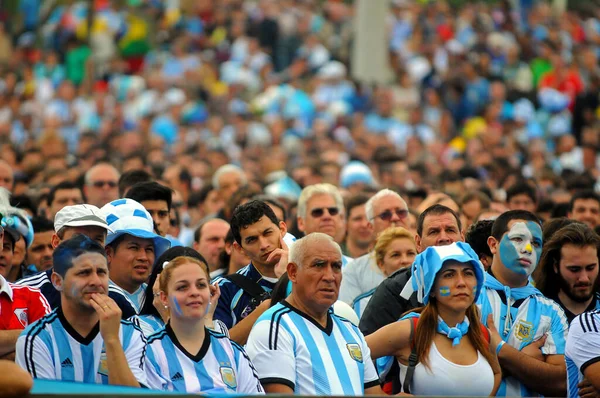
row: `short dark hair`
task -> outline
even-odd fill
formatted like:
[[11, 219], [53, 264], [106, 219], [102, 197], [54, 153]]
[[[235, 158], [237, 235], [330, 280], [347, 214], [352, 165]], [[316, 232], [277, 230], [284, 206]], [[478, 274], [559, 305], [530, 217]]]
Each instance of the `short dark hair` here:
[[462, 196], [459, 201], [459, 204], [461, 208], [466, 204], [475, 200], [477, 200], [480, 204], [482, 209], [486, 209], [490, 207], [491, 201], [489, 196], [483, 192], [479, 191], [469, 191]]
[[46, 199], [48, 206], [51, 206], [55, 198], [57, 191], [61, 190], [65, 190], [78, 189], [81, 193], [82, 197], [85, 203], [85, 200], [82, 188], [78, 185], [70, 181], [64, 181], [57, 184], [50, 190]]
[[187, 203], [188, 207], [195, 207], [205, 202], [210, 192], [214, 191], [215, 189], [211, 182], [202, 187], [199, 191], [195, 191], [190, 194]]
[[10, 197], [10, 205], [17, 208], [25, 210], [29, 210], [33, 214], [37, 214], [37, 207], [31, 197], [27, 195], [23, 194], [24, 195], [15, 195]]
[[575, 192], [572, 197], [569, 204], [569, 212], [572, 212], [575, 204], [575, 201], [583, 199], [590, 199], [595, 200], [600, 206], [600, 195], [598, 195], [595, 191], [591, 190], [582, 190]]
[[262, 194], [260, 195], [256, 195], [252, 197], [252, 200], [259, 200], [272, 205], [276, 207], [282, 211], [283, 215], [283, 220], [279, 220], [281, 221], [285, 221], [287, 217], [287, 211], [283, 203], [276, 198], [270, 195]]
[[495, 239], [500, 240], [504, 234], [508, 231], [508, 225], [511, 220], [519, 219], [538, 223], [541, 228], [541, 223], [538, 217], [534, 214], [528, 211], [524, 210], [510, 210], [499, 215], [494, 222], [492, 229], [492, 235]]
[[452, 215], [456, 220], [459, 231], [462, 231], [462, 224], [458, 215], [455, 211], [448, 207], [440, 204], [436, 204], [429, 207], [420, 214], [417, 220], [417, 235], [422, 237], [424, 221], [427, 216], [443, 215], [448, 213]]
[[148, 200], [158, 200], [165, 201], [170, 212], [172, 201], [172, 191], [170, 188], [153, 181], [143, 182], [137, 183], [130, 187], [126, 193], [125, 198], [129, 198], [141, 203]]
[[71, 238], [60, 243], [55, 249], [53, 253], [53, 270], [62, 277], [64, 278], [67, 272], [73, 265], [73, 260], [83, 254], [88, 253], [99, 253], [106, 259], [106, 253], [103, 247], [97, 242], [82, 234], [76, 234]]
[[31, 218], [31, 222], [33, 229], [34, 233], [45, 232], [50, 231], [54, 231], [54, 223], [48, 219], [44, 217], [38, 216], [36, 216]]
[[139, 313], [139, 315], [153, 315], [159, 318], [161, 318], [153, 304], [153, 286], [163, 269], [163, 264], [181, 256], [195, 258], [206, 264], [206, 261], [202, 255], [195, 250], [191, 248], [183, 246], [175, 246], [165, 251], [155, 262], [144, 293], [145, 297], [144, 304]]
[[536, 189], [526, 182], [524, 181], [519, 181], [508, 188], [506, 192], [506, 201], [508, 202], [515, 196], [523, 194], [528, 196], [533, 202], [537, 204], [538, 200], [537, 196]]
[[348, 219], [351, 211], [354, 208], [366, 204], [370, 197], [370, 196], [363, 193], [358, 193], [356, 194], [351, 196], [347, 199], [345, 203], [346, 215], [346, 219]]
[[120, 177], [118, 183], [119, 193], [119, 197], [123, 197], [128, 189], [134, 185], [141, 182], [148, 182], [153, 181], [152, 175], [144, 170], [131, 170], [124, 173]]
[[578, 222], [574, 222], [558, 230], [549, 241], [544, 243], [540, 261], [534, 275], [536, 286], [544, 295], [552, 299], [556, 299], [560, 290], [560, 276], [554, 271], [554, 267], [559, 266], [561, 255], [561, 248], [566, 244], [572, 244], [581, 248], [588, 246], [595, 246], [597, 251], [597, 255], [600, 260], [600, 236], [586, 224]]
[[494, 223], [494, 220], [480, 220], [475, 223], [471, 225], [465, 235], [465, 242], [469, 244], [478, 256], [485, 255], [492, 257], [492, 254], [487, 242], [488, 237], [492, 235], [492, 227]]
[[233, 213], [230, 223], [232, 232], [235, 240], [238, 244], [242, 245], [240, 230], [249, 226], [259, 221], [264, 216], [268, 217], [274, 225], [279, 225], [279, 221], [271, 208], [264, 202], [256, 200], [253, 200], [245, 204], [236, 207]]

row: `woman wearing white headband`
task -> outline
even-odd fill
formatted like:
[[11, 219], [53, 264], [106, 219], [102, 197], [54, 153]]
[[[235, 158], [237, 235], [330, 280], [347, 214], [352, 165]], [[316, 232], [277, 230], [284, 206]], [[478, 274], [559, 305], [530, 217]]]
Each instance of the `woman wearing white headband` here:
[[[366, 338], [373, 359], [392, 355], [400, 363], [403, 391], [418, 395], [443, 396], [482, 396], [495, 395], [501, 382], [501, 372], [495, 352], [489, 346], [489, 332], [481, 325], [479, 311], [475, 304], [483, 286], [484, 270], [476, 255], [467, 243], [458, 242], [448, 246], [430, 247], [416, 257], [412, 271], [412, 277], [408, 285], [417, 293], [419, 300], [426, 305], [398, 321], [386, 326]], [[389, 362], [379, 360], [378, 366], [389, 367]]]

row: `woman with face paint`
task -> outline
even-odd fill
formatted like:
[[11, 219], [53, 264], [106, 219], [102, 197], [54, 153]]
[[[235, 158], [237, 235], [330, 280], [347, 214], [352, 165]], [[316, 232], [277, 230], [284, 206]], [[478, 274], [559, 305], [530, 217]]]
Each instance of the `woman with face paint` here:
[[431, 246], [417, 256], [412, 266], [412, 277], [405, 289], [416, 291], [419, 301], [425, 305], [392, 324], [386, 326], [365, 338], [374, 358], [380, 358], [377, 362], [381, 376], [391, 365], [390, 361], [397, 360], [400, 366], [400, 380], [404, 392], [416, 395], [445, 396], [494, 396], [501, 381], [501, 371], [494, 351], [489, 345], [489, 332], [482, 326], [475, 302], [481, 292], [484, 282], [484, 269], [477, 256], [467, 243], [458, 242], [448, 246]]
[[207, 265], [196, 258], [180, 256], [167, 263], [159, 277], [160, 301], [169, 311], [170, 317], [164, 329], [152, 335], [148, 339], [145, 361], [149, 387], [166, 391], [177, 391], [191, 393], [230, 393], [259, 394], [264, 393], [253, 367], [243, 348], [232, 341], [225, 335], [206, 328], [206, 316], [213, 304], [212, 299], [217, 292], [218, 287], [210, 284], [209, 270]]

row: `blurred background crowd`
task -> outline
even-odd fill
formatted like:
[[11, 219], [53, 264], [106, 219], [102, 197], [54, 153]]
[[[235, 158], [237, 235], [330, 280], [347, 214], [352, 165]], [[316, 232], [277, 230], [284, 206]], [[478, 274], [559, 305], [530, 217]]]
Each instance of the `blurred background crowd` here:
[[[211, 184], [214, 171], [224, 164], [237, 164], [246, 172], [250, 191], [267, 193], [286, 201], [290, 227], [295, 223], [293, 207], [303, 186], [328, 181], [349, 193], [376, 191], [380, 187], [391, 187], [407, 199], [411, 211], [425, 201], [453, 200], [466, 218], [476, 216], [461, 208], [465, 192], [484, 192], [493, 211], [505, 211], [508, 188], [522, 182], [536, 190], [529, 207], [544, 218], [566, 215], [571, 194], [578, 190], [600, 188], [599, 148], [600, 14], [595, 2], [554, 2], [532, 1], [476, 1], [377, 0], [386, 6], [385, 20], [365, 20], [373, 26], [385, 24], [386, 40], [383, 50], [389, 63], [376, 80], [362, 79], [353, 69], [354, 59], [370, 60], [370, 49], [356, 46], [360, 1], [310, 0], [187, 0], [67, 1], [15, 0], [3, 2], [0, 17], [0, 184], [13, 192], [12, 202], [34, 214], [53, 217], [48, 196], [53, 187], [68, 180], [81, 188], [87, 202], [100, 206], [120, 196], [117, 187], [120, 174], [142, 169], [175, 191], [170, 234], [178, 238], [185, 229], [193, 230], [204, 217], [224, 209], [238, 186], [217, 192]], [[103, 170], [99, 178], [84, 181], [85, 172], [102, 160], [112, 164], [116, 170]]]

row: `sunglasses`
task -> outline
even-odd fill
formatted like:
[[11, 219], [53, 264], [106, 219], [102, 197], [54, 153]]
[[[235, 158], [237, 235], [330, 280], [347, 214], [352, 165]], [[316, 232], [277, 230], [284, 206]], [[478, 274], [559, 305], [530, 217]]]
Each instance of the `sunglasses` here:
[[91, 185], [97, 188], [101, 188], [106, 185], [107, 185], [111, 188], [113, 188], [117, 187], [118, 183], [113, 181], [96, 181], [91, 184]]
[[311, 211], [311, 216], [314, 218], [319, 218], [323, 216], [326, 209], [331, 216], [335, 216], [339, 213], [339, 209], [336, 207], [328, 207], [326, 208], [316, 208]]
[[374, 217], [373, 219], [377, 217], [384, 221], [390, 221], [392, 218], [394, 213], [401, 219], [406, 218], [408, 214], [408, 210], [402, 209], [397, 209], [393, 210], [387, 210]]

